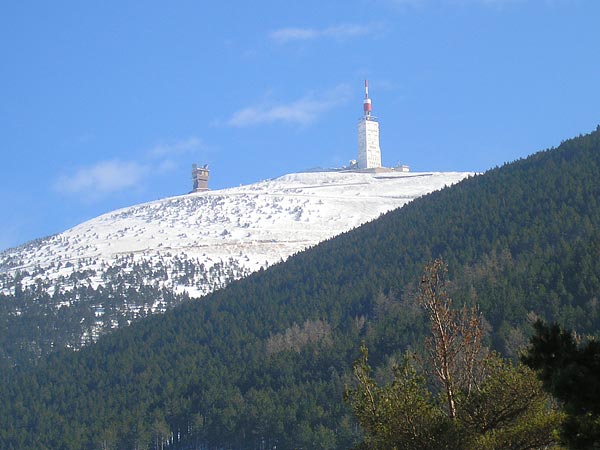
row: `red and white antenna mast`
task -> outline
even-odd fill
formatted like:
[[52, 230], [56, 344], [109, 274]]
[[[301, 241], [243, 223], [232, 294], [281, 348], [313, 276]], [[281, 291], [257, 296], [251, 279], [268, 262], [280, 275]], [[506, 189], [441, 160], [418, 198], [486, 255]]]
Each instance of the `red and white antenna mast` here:
[[368, 80], [365, 80], [365, 98], [363, 102], [363, 106], [364, 114], [365, 118], [369, 118], [371, 114], [372, 108], [371, 99], [369, 98], [368, 87]]

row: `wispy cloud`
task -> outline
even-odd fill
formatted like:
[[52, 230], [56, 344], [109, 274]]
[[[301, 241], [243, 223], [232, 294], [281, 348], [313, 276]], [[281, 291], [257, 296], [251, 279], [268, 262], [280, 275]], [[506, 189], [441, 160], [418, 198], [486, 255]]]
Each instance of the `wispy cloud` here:
[[207, 149], [202, 140], [196, 137], [192, 137], [182, 140], [158, 144], [146, 151], [139, 158], [132, 160], [123, 160], [118, 158], [96, 162], [88, 166], [78, 168], [71, 173], [61, 175], [53, 186], [56, 191], [65, 194], [80, 195], [87, 200], [94, 200], [121, 191], [128, 189], [143, 187], [145, 179], [176, 170], [183, 159], [189, 159], [193, 156], [198, 156]]
[[324, 113], [342, 104], [348, 100], [350, 91], [348, 85], [340, 85], [328, 93], [321, 95], [309, 94], [304, 97], [294, 101], [287, 103], [264, 105], [257, 105], [244, 108], [234, 113], [226, 123], [227, 125], [237, 127], [243, 127], [278, 122], [284, 122], [302, 125], [307, 125], [313, 122]]
[[202, 140], [196, 137], [191, 137], [186, 139], [169, 143], [160, 143], [153, 147], [148, 153], [149, 156], [153, 158], [158, 158], [179, 156], [187, 154], [193, 154], [204, 149], [205, 146]]
[[73, 175], [64, 175], [59, 178], [55, 186], [59, 192], [73, 194], [86, 193], [92, 196], [110, 193], [132, 187], [139, 183], [140, 179], [149, 171], [149, 167], [132, 161], [109, 160], [107, 161], [101, 161], [87, 167], [77, 169]]
[[334, 39], [340, 41], [363, 36], [372, 33], [377, 27], [376, 25], [348, 24], [343, 24], [324, 28], [309, 28], [293, 27], [283, 28], [270, 32], [269, 37], [273, 40], [282, 44], [295, 41], [305, 41], [325, 38]]

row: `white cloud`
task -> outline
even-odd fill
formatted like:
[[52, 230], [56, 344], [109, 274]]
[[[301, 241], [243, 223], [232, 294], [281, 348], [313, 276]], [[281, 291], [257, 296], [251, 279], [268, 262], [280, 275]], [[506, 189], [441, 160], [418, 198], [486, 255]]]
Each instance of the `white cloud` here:
[[54, 185], [55, 190], [62, 193], [80, 195], [87, 200], [95, 200], [110, 194], [128, 189], [138, 188], [145, 186], [144, 179], [152, 175], [162, 175], [175, 171], [184, 160], [189, 164], [193, 162], [191, 157], [196, 156], [207, 149], [202, 140], [195, 136], [185, 139], [168, 143], [161, 143], [142, 153], [141, 157], [136, 160], [124, 160], [116, 159], [100, 161], [86, 167], [82, 167], [69, 174], [64, 174], [60, 176]]
[[147, 166], [131, 161], [108, 160], [99, 162], [89, 167], [80, 168], [73, 175], [64, 175], [59, 178], [55, 186], [58, 191], [71, 194], [84, 194], [88, 197], [101, 195], [118, 191], [135, 186], [149, 170]]
[[283, 122], [307, 125], [311, 123], [324, 113], [338, 106], [348, 100], [349, 96], [349, 90], [347, 85], [340, 85], [327, 94], [321, 96], [317, 96], [310, 94], [298, 100], [288, 103], [272, 105], [261, 105], [246, 107], [234, 113], [226, 123], [231, 126], [240, 127], [256, 125], [277, 122]]
[[172, 171], [176, 169], [178, 166], [177, 162], [171, 159], [165, 159], [160, 161], [155, 170], [158, 173], [167, 173]]
[[292, 27], [279, 29], [274, 31], [269, 34], [270, 38], [275, 41], [283, 44], [294, 41], [301, 41], [314, 40], [320, 38], [331, 38], [337, 40], [344, 40], [370, 34], [376, 27], [373, 25], [347, 24], [342, 24], [321, 29]]
[[304, 28], [285, 28], [277, 30], [270, 33], [270, 38], [280, 43], [285, 43], [289, 41], [304, 40], [309, 40], [314, 39], [319, 36], [319, 31], [314, 29]]
[[193, 136], [192, 137], [182, 140], [170, 143], [161, 143], [152, 148], [148, 153], [149, 156], [153, 158], [158, 158], [179, 156], [187, 154], [192, 154], [204, 149], [205, 147], [202, 140]]

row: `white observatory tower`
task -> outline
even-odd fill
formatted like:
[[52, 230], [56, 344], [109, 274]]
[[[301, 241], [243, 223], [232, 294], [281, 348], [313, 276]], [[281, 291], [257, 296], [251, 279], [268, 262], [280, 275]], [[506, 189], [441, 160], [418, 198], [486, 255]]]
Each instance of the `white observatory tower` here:
[[368, 80], [365, 80], [365, 98], [363, 104], [364, 116], [359, 120], [358, 127], [358, 169], [365, 169], [378, 168], [382, 166], [381, 161], [381, 152], [379, 144], [379, 125], [376, 117], [371, 116], [372, 106], [368, 91]]

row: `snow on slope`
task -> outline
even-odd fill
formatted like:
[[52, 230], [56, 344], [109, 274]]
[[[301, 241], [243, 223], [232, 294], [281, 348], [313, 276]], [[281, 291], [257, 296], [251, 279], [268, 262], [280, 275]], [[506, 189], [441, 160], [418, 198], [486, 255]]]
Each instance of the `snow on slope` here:
[[[292, 174], [246, 186], [168, 198], [117, 210], [88, 221], [62, 233], [26, 244], [0, 253], [0, 290], [7, 294], [14, 289], [14, 277], [19, 272], [24, 275], [21, 282], [25, 286], [37, 284], [52, 293], [58, 284], [63, 291], [76, 282], [87, 283], [94, 288], [107, 282], [111, 273], [126, 271], [133, 264], [144, 264], [148, 269], [141, 283], [156, 284], [198, 296], [219, 288], [235, 279], [282, 260], [297, 252], [369, 221], [418, 197], [457, 182], [473, 173], [459, 172], [435, 173], [387, 173], [316, 172]], [[182, 275], [186, 261], [193, 263], [199, 269]], [[86, 275], [74, 281], [73, 272]]]

